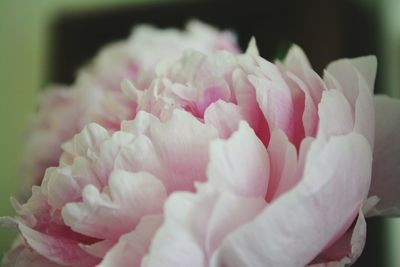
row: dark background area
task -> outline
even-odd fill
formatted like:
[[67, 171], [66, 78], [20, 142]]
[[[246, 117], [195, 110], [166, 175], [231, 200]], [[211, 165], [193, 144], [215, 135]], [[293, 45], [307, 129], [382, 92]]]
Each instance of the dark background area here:
[[[162, 28], [171, 27], [177, 27], [182, 28], [189, 19], [196, 18], [222, 29], [230, 29], [237, 33], [241, 47], [245, 49], [251, 36], [255, 36], [261, 55], [265, 58], [271, 60], [284, 56], [291, 44], [295, 43], [301, 46], [308, 56], [313, 67], [321, 74], [323, 69], [330, 61], [344, 57], [353, 57], [370, 54], [378, 55], [379, 50], [378, 35], [378, 20], [376, 11], [362, 8], [353, 1], [256, 1], [249, 0], [245, 1], [195, 1], [145, 5], [74, 14], [64, 14], [59, 17], [54, 25], [50, 68], [48, 80], [52, 82], [69, 84], [74, 81], [76, 70], [94, 56], [103, 45], [113, 41], [127, 38], [134, 25], [144, 23], [152, 24]], [[384, 255], [383, 224], [383, 219], [368, 219], [368, 237], [366, 247], [362, 256], [354, 266], [387, 266]], [[378, 73], [377, 85], [375, 91], [379, 92], [381, 78]]]

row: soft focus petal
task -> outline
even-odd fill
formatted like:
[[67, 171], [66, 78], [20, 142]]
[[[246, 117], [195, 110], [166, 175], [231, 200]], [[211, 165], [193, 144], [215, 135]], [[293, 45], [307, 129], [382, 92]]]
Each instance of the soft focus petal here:
[[103, 258], [108, 251], [115, 245], [116, 241], [112, 240], [104, 240], [91, 244], [86, 245], [84, 244], [80, 244], [81, 249], [91, 255], [99, 258]]
[[24, 238], [29, 245], [31, 247], [38, 253], [57, 264], [64, 265], [71, 265], [79, 267], [85, 267], [94, 266], [98, 261], [98, 260], [84, 253], [79, 246], [78, 242], [69, 239], [49, 236], [42, 233], [36, 231], [20, 223], [19, 228]]
[[[373, 188], [369, 189], [371, 175], [375, 125], [372, 89], [376, 70], [376, 60], [372, 57], [338, 60], [327, 67], [323, 80], [315, 73], [303, 51], [294, 45], [282, 63], [273, 64], [260, 57], [253, 38], [246, 53], [237, 56], [233, 36], [197, 22], [190, 22], [185, 33], [175, 30], [161, 31], [147, 25], [137, 28], [131, 38], [108, 47], [88, 66], [81, 70], [71, 89], [48, 100], [46, 113], [42, 111], [34, 136], [36, 149], [40, 146], [36, 170], [56, 165], [60, 150], [48, 148], [46, 144], [63, 148], [64, 152], [56, 167], [47, 168], [41, 187], [33, 187], [32, 196], [23, 206], [13, 199], [12, 204], [18, 215], [14, 221], [3, 217], [0, 221], [18, 229], [24, 241], [8, 256], [8, 264], [26, 264], [29, 259], [36, 264], [76, 267], [107, 266], [257, 267], [270, 266], [294, 267], [305, 266], [344, 266], [355, 261], [361, 253], [365, 240], [365, 221], [362, 213], [395, 215], [400, 203], [396, 201], [397, 151], [397, 118], [388, 120], [388, 116], [400, 115], [398, 100], [377, 98], [378, 118], [376, 143], [380, 146], [374, 153]], [[376, 206], [379, 197], [383, 200]]]
[[6, 254], [3, 259], [2, 266], [5, 267], [27, 267], [25, 266], [34, 267], [59, 267], [64, 266], [50, 261], [41, 255], [33, 251], [29, 248], [23, 244], [15, 248]]
[[[158, 29], [149, 25], [142, 25], [136, 26], [130, 37], [125, 40], [110, 44], [100, 50], [94, 59], [79, 70], [76, 80], [69, 86], [52, 86], [45, 94], [39, 106], [39, 113], [33, 121], [32, 125], [27, 133], [27, 149], [24, 161], [24, 175], [28, 177], [28, 184], [39, 184], [47, 167], [56, 166], [62, 151], [60, 147], [63, 143], [69, 140], [86, 125], [93, 122], [97, 122], [108, 130], [113, 131], [119, 130], [121, 120], [129, 120], [134, 118], [143, 98], [139, 97], [144, 90], [148, 89], [156, 74], [156, 67], [161, 60], [167, 58], [171, 61], [177, 60], [185, 50], [192, 49], [207, 55], [221, 50], [235, 54], [240, 52], [235, 35], [228, 31], [222, 31], [199, 21], [192, 21], [187, 23], [185, 30], [171, 29]], [[137, 90], [120, 90], [120, 82], [127, 78]], [[206, 97], [203, 104], [207, 104], [212, 97]], [[64, 149], [69, 152], [68, 144]], [[126, 93], [131, 97], [126, 97]]]
[[[367, 227], [365, 219], [362, 211], [359, 211], [358, 217], [353, 226], [347, 230], [348, 231], [333, 244], [319, 255], [314, 261], [316, 266], [330, 266], [335, 263], [339, 266], [347, 266], [355, 261], [361, 254], [365, 244]], [[318, 261], [321, 265], [316, 265]]]
[[[253, 267], [270, 265], [275, 266], [304, 266], [309, 263], [321, 252], [321, 248], [327, 247], [348, 229], [366, 197], [369, 186], [372, 153], [368, 142], [361, 136], [357, 134], [351, 134], [347, 136], [333, 137], [326, 143], [320, 140], [315, 141], [311, 146], [307, 158], [303, 180], [292, 190], [275, 201], [252, 222], [243, 226], [227, 237], [220, 248], [214, 266], [249, 266]], [[353, 194], [348, 194], [349, 190]]]
[[185, 267], [189, 266], [198, 267], [204, 267], [206, 259], [204, 257], [201, 244], [197, 242], [196, 238], [187, 227], [182, 227], [191, 223], [192, 218], [192, 214], [202, 219], [199, 223], [203, 223], [207, 218], [209, 211], [209, 207], [214, 199], [198, 204], [199, 207], [206, 206], [198, 212], [193, 214], [196, 200], [195, 195], [186, 192], [182, 192], [178, 194], [176, 193], [170, 196], [165, 204], [164, 213], [169, 215], [165, 217], [163, 225], [157, 233], [153, 240], [149, 250], [149, 254], [143, 259], [142, 267], [149, 267], [161, 266], [166, 267]]
[[114, 267], [118, 266], [131, 267], [139, 267], [143, 257], [147, 252], [151, 241], [155, 233], [161, 225], [163, 218], [159, 215], [155, 215], [151, 216], [144, 216], [138, 225], [135, 230], [122, 236], [121, 237], [118, 242], [105, 256], [101, 263], [96, 266], [101, 267]]
[[156, 235], [151, 245], [150, 252], [144, 260], [142, 266], [146, 267], [169, 266], [193, 266], [204, 267], [209, 266], [208, 259], [226, 236], [241, 225], [253, 219], [266, 205], [264, 200], [259, 198], [245, 198], [227, 192], [217, 193], [206, 186], [201, 188], [199, 193], [195, 194], [185, 193], [176, 193], [171, 196], [166, 203], [165, 212], [165, 222]]
[[340, 83], [341, 88], [336, 88], [337, 90], [341, 90], [348, 100], [351, 105], [354, 106], [358, 95], [358, 84], [359, 84], [357, 75], [353, 75], [356, 72], [360, 73], [363, 78], [367, 81], [367, 86], [370, 92], [373, 92], [377, 64], [376, 57], [372, 56], [363, 57], [352, 59], [341, 59], [330, 63], [326, 69], [326, 71], [336, 79]]
[[359, 94], [356, 102], [355, 111], [355, 120], [354, 131], [359, 133], [365, 136], [369, 142], [372, 148], [374, 148], [375, 130], [375, 117], [374, 102], [374, 98], [368, 87], [366, 80], [362, 78], [360, 74], [357, 74], [358, 78]]
[[39, 104], [40, 108], [36, 117], [32, 121], [30, 126], [27, 130], [25, 148], [23, 160], [23, 174], [26, 176], [27, 188], [29, 194], [29, 187], [33, 184], [38, 185], [42, 179], [45, 171], [47, 167], [58, 165], [58, 159], [62, 152], [60, 145], [71, 137], [80, 130], [76, 125], [76, 119], [82, 111], [76, 102], [76, 98], [77, 94], [65, 87], [56, 86], [48, 88], [41, 97]]
[[328, 88], [332, 88], [341, 91], [348, 101], [354, 114], [355, 127], [356, 131], [364, 135], [373, 147], [374, 137], [373, 124], [374, 126], [374, 117], [372, 93], [373, 93], [377, 62], [375, 56], [368, 56], [352, 59], [343, 59], [332, 62], [326, 69], [324, 78]]
[[369, 196], [377, 195], [380, 199], [375, 209], [368, 213], [369, 216], [376, 215], [383, 215], [396, 216], [400, 215], [400, 127], [400, 100], [383, 96], [376, 96], [374, 99], [376, 112], [375, 139], [375, 146], [373, 158], [372, 177]]

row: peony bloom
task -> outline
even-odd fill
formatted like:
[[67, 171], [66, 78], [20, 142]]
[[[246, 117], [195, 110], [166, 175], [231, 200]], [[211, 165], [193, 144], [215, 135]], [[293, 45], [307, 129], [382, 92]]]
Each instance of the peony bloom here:
[[207, 54], [217, 50], [225, 50], [236, 53], [240, 51], [231, 32], [220, 32], [209, 26], [197, 21], [190, 21], [186, 27], [186, 31], [181, 32], [175, 29], [160, 30], [146, 25], [136, 27], [128, 39], [110, 45], [101, 50], [92, 63], [80, 70], [74, 84], [69, 87], [60, 87], [50, 88], [42, 97], [39, 107], [39, 112], [30, 126], [24, 163], [24, 168], [26, 183], [29, 187], [33, 184], [40, 184], [47, 167], [57, 166], [58, 160], [62, 152], [61, 145], [83, 129], [85, 125], [91, 122], [96, 122], [108, 129], [115, 131], [119, 129], [121, 120], [134, 119], [137, 103], [128, 100], [120, 89], [120, 84], [123, 79], [128, 79], [140, 90], [147, 89], [155, 75], [154, 69], [159, 60], [167, 57], [177, 59], [185, 49], [190, 48]]
[[[48, 168], [41, 186], [33, 186], [32, 197], [23, 205], [13, 201], [19, 218], [7, 221], [20, 231], [22, 239], [6, 259], [11, 266], [36, 266], [141, 266], [145, 267], [162, 266], [252, 266], [346, 266], [355, 261], [362, 251], [366, 235], [365, 215], [396, 215], [399, 202], [389, 187], [398, 179], [399, 146], [396, 129], [400, 124], [400, 101], [382, 97], [374, 98], [372, 94], [377, 62], [374, 57], [340, 60], [329, 64], [322, 79], [313, 71], [301, 48], [293, 47], [283, 62], [274, 64], [260, 57], [252, 40], [246, 53], [238, 55], [225, 51], [206, 54], [195, 51], [186, 51], [181, 58], [163, 60], [156, 67], [155, 76], [147, 89], [143, 90], [133, 81], [124, 81], [122, 87], [127, 103], [134, 103], [135, 119], [123, 121], [118, 130], [111, 130], [93, 122], [62, 146], [63, 151], [58, 167]], [[380, 129], [375, 131], [374, 116]], [[395, 121], [387, 118], [397, 114]]]

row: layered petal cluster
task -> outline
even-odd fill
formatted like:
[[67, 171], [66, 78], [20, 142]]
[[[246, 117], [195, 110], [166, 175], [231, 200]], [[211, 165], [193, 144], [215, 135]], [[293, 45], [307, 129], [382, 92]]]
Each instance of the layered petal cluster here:
[[[270, 266], [292, 267], [305, 266], [347, 266], [354, 262], [362, 252], [366, 236], [365, 216], [385, 214], [395, 215], [399, 208], [399, 200], [387, 187], [398, 182], [399, 144], [398, 133], [394, 130], [400, 126], [400, 121], [387, 119], [390, 114], [400, 114], [400, 100], [372, 96], [377, 62], [374, 56], [340, 60], [329, 64], [322, 77], [315, 73], [302, 50], [295, 46], [291, 48], [285, 60], [274, 64], [260, 57], [253, 39], [245, 54], [222, 51], [208, 54], [193, 50], [186, 50], [180, 58], [164, 59], [157, 64], [151, 83], [144, 89], [133, 79], [122, 82], [122, 94], [136, 117], [122, 121], [117, 130], [94, 123], [90, 124], [62, 146], [63, 153], [57, 167], [48, 168], [41, 186], [33, 187], [31, 198], [23, 205], [13, 202], [19, 218], [10, 221], [21, 233], [22, 239], [6, 260], [12, 266], [22, 266], [31, 260], [41, 266], [99, 266], [104, 267], [127, 266], [157, 267], [180, 266], [208, 267], [213, 266], [245, 267]], [[374, 117], [381, 129], [375, 130]]]
[[[262, 132], [252, 126], [251, 122], [239, 122], [227, 138], [213, 141], [210, 146], [210, 158], [207, 169], [207, 182], [196, 184], [197, 192], [178, 192], [169, 197], [165, 205], [164, 222], [152, 241], [149, 254], [144, 258], [142, 265], [147, 267], [164, 266], [325, 266], [348, 266], [362, 253], [366, 232], [364, 216], [376, 203], [376, 197], [368, 199], [370, 185], [374, 142], [374, 115], [373, 86], [377, 62], [374, 57], [340, 60], [329, 64], [322, 79], [313, 71], [301, 49], [293, 47], [283, 62], [273, 64], [256, 55], [251, 47], [245, 57], [236, 56], [241, 68], [232, 73], [244, 73], [243, 78], [255, 93], [256, 102], [267, 124], [267, 132]], [[228, 121], [232, 122], [232, 110]], [[195, 110], [195, 116], [202, 115]]]
[[9, 256], [11, 264], [20, 264], [26, 257], [20, 255], [28, 247], [49, 261], [64, 266], [94, 266], [99, 263], [108, 250], [117, 243], [121, 236], [128, 233], [134, 236], [128, 240], [137, 243], [135, 260], [139, 263], [147, 248], [154, 233], [162, 223], [162, 211], [165, 200], [170, 193], [177, 190], [194, 191], [194, 181], [206, 181], [206, 168], [208, 161], [208, 144], [219, 136], [215, 127], [204, 125], [188, 112], [176, 109], [168, 121], [162, 122], [156, 117], [146, 112], [139, 112], [135, 120], [122, 122], [121, 130], [111, 133], [101, 126], [95, 123], [87, 125], [84, 130], [63, 146], [64, 150], [58, 167], [48, 168], [41, 186], [34, 186], [31, 198], [23, 205], [13, 202], [19, 218], [17, 226], [23, 238], [23, 244]]
[[221, 32], [207, 25], [197, 21], [192, 21], [187, 24], [185, 32], [174, 29], [161, 30], [148, 25], [143, 25], [136, 27], [128, 39], [110, 45], [102, 49], [93, 61], [79, 71], [75, 82], [70, 86], [57, 86], [48, 89], [42, 97], [39, 107], [39, 113], [34, 119], [27, 134], [26, 153], [24, 161], [24, 171], [27, 186], [34, 184], [39, 184], [47, 167], [57, 166], [58, 160], [62, 152], [61, 145], [83, 129], [85, 125], [91, 122], [96, 122], [106, 128], [114, 131], [119, 129], [121, 120], [134, 119], [137, 103], [128, 100], [120, 89], [120, 84], [123, 79], [129, 79], [139, 90], [146, 90], [155, 76], [155, 65], [165, 57], [177, 59], [185, 49], [193, 49], [207, 54], [217, 50], [226, 50], [236, 54], [239, 50], [234, 35], [229, 32]]

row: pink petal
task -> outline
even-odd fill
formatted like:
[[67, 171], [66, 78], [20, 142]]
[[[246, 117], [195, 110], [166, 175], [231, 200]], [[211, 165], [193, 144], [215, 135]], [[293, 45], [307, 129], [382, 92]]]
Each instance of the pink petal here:
[[161, 166], [165, 168], [164, 176], [157, 176], [164, 182], [167, 192], [178, 190], [194, 190], [194, 181], [206, 181], [206, 174], [205, 172], [208, 161], [208, 146], [211, 141], [219, 135], [214, 127], [205, 125], [187, 112], [179, 110], [175, 110], [171, 119], [165, 123], [153, 125], [150, 130], [150, 138], [154, 146], [155, 151], [159, 157]]
[[116, 244], [116, 241], [112, 240], [104, 240], [91, 244], [87, 245], [83, 244], [80, 244], [81, 249], [87, 253], [91, 255], [99, 258], [103, 258], [108, 251]]
[[164, 223], [155, 236], [150, 246], [149, 254], [146, 255], [142, 263], [142, 267], [154, 267], [158, 266], [169, 267], [205, 267], [206, 259], [204, 258], [202, 246], [191, 231], [190, 227], [185, 227], [195, 218], [191, 218], [191, 214], [196, 215], [197, 219], [202, 218], [198, 223], [202, 223], [209, 212], [208, 206], [211, 206], [214, 198], [205, 203], [200, 203], [206, 207], [193, 214], [196, 201], [195, 195], [184, 192], [175, 193], [170, 196], [165, 204], [164, 213]]
[[320, 101], [322, 93], [325, 89], [325, 86], [322, 80], [316, 72], [312, 68], [304, 52], [299, 46], [293, 45], [289, 50], [287, 55], [284, 61], [284, 66], [288, 71], [292, 73], [300, 79], [305, 85], [314, 105], [317, 105]]
[[48, 260], [44, 257], [31, 249], [24, 244], [23, 244], [18, 247], [14, 248], [3, 257], [2, 266], [5, 267], [27, 267], [25, 266], [34, 267], [59, 267], [63, 266]]
[[[74, 156], [86, 156], [89, 150], [95, 151], [103, 141], [109, 137], [109, 135], [106, 129], [95, 123], [91, 123], [84, 128], [79, 134], [75, 135], [73, 139], [62, 146], [64, 150], [67, 154]], [[63, 155], [62, 160], [63, 164], [64, 163], [63, 159], [67, 159]], [[71, 163], [67, 161], [66, 163]]]
[[48, 215], [51, 209], [51, 207], [48, 202], [47, 196], [43, 194], [43, 190], [38, 186], [32, 186], [32, 195], [26, 203], [22, 205], [15, 199], [11, 197], [11, 204], [16, 211], [16, 212], [19, 217], [21, 222], [28, 226], [32, 228], [40, 229], [44, 226], [47, 226], [49, 220]]
[[239, 130], [232, 135], [227, 141], [219, 140], [212, 143], [210, 147], [210, 161], [207, 172], [208, 179], [211, 184], [222, 191], [227, 190], [239, 195], [264, 198], [266, 194], [267, 190], [269, 175], [269, 158], [266, 150], [264, 146], [246, 122], [242, 121], [239, 126]]
[[345, 74], [335, 74], [339, 76], [339, 81], [327, 71], [325, 73], [325, 79], [328, 87], [337, 91], [342, 92], [350, 105], [352, 116], [354, 120], [354, 130], [367, 138], [372, 148], [374, 144], [374, 119], [373, 98], [371, 90], [365, 79], [359, 71], [351, 64], [352, 60], [342, 60], [338, 64], [347, 70], [346, 76], [342, 76]]
[[160, 176], [163, 170], [159, 165], [159, 160], [158, 156], [155, 151], [152, 141], [145, 135], [138, 135], [133, 141], [121, 147], [115, 157], [113, 167], [116, 169], [121, 169], [133, 172], [142, 171], [146, 171], [156, 176]]
[[87, 158], [79, 156], [73, 160], [72, 166], [67, 166], [51, 169], [47, 171], [41, 187], [47, 196], [50, 205], [55, 208], [62, 208], [66, 203], [79, 200], [81, 197], [81, 192], [86, 185], [91, 184], [100, 187], [101, 183]]
[[[297, 122], [296, 116], [301, 116], [302, 126], [304, 129], [305, 136], [315, 136], [317, 131], [318, 123], [317, 107], [321, 100], [322, 94], [326, 89], [326, 87], [324, 83], [317, 73], [313, 70], [305, 54], [301, 48], [295, 45], [293, 45], [290, 49], [281, 67], [288, 77], [288, 78], [294, 85], [291, 86], [293, 97], [295, 112], [294, 110], [295, 122]], [[295, 125], [295, 132], [294, 143], [298, 148], [301, 139], [298, 135], [302, 130], [299, 125]], [[303, 110], [299, 110], [299, 101], [304, 101], [304, 106]], [[296, 86], [303, 94], [303, 100], [301, 99], [302, 95], [298, 93], [296, 94]]]
[[235, 195], [227, 193], [222, 193], [214, 204], [212, 212], [209, 219], [208, 224], [205, 242], [208, 255], [211, 255], [222, 243], [226, 236], [244, 224], [250, 221], [260, 213], [266, 206], [266, 204], [263, 198], [245, 198]]
[[159, 119], [153, 115], [149, 113], [143, 111], [139, 111], [134, 120], [127, 121], [123, 121], [121, 124], [121, 130], [130, 133], [137, 135], [141, 134], [148, 135], [149, 128], [150, 128], [152, 124], [159, 122]]
[[342, 92], [348, 101], [354, 113], [355, 131], [365, 135], [373, 148], [374, 142], [374, 112], [372, 108], [373, 104], [373, 100], [372, 96], [377, 66], [376, 57], [372, 56], [368, 56], [352, 59], [342, 59], [331, 63], [327, 68], [324, 78], [328, 87], [333, 88]]
[[293, 104], [290, 90], [276, 66], [260, 58], [257, 62], [261, 65], [260, 69], [264, 76], [249, 75], [249, 80], [256, 90], [257, 97], [257, 101], [269, 125], [271, 131], [278, 128], [283, 130], [288, 136], [291, 141], [293, 134], [293, 123], [292, 119], [293, 113]]
[[212, 104], [219, 100], [225, 101], [229, 101], [231, 97], [230, 89], [226, 82], [222, 80], [221, 84], [212, 85], [207, 87], [202, 93], [202, 95], [196, 104], [196, 109], [201, 118], [204, 114], [204, 111]]
[[[286, 81], [290, 87], [292, 99], [293, 99], [293, 115], [292, 119], [293, 123], [293, 134], [292, 143], [297, 147], [299, 147], [301, 140], [305, 138], [306, 134], [305, 130], [311, 125], [304, 125], [304, 120], [305, 116], [309, 116], [311, 109], [305, 109], [308, 108], [306, 104], [307, 98], [307, 90], [304, 83], [297, 77], [293, 74], [289, 72], [286, 72], [287, 77]], [[313, 116], [316, 116], [310, 120], [310, 118], [305, 122], [309, 123], [311, 121], [313, 123], [318, 121], [317, 118], [316, 110], [314, 107], [314, 112]], [[310, 99], [309, 95], [307, 99]]]
[[126, 151], [132, 150], [136, 147], [131, 145], [137, 143], [139, 138], [133, 134], [127, 132], [121, 131], [113, 133], [112, 137], [105, 141], [99, 148], [99, 152], [93, 155], [91, 160], [92, 164], [97, 176], [101, 182], [103, 186], [107, 186], [110, 173], [115, 169], [119, 168], [118, 163], [122, 154]]
[[375, 96], [374, 100], [376, 113], [376, 124], [375, 145], [372, 172], [371, 186], [369, 195], [372, 196], [376, 195], [381, 199], [378, 203], [375, 210], [367, 215], [387, 215], [392, 216], [400, 214], [400, 184], [399, 186], [400, 178], [400, 100], [383, 96]]
[[42, 184], [42, 187], [46, 194], [47, 195], [49, 204], [56, 208], [60, 208], [70, 201], [76, 200], [80, 198], [80, 194], [82, 189], [72, 177], [71, 168], [68, 166], [61, 168], [55, 168], [48, 171], [47, 172]]
[[158, 179], [147, 173], [132, 173], [120, 170], [116, 170], [110, 175], [109, 186], [104, 189], [102, 193], [95, 187], [90, 185], [86, 187], [83, 192], [83, 202], [79, 203], [68, 203], [62, 210], [62, 215], [66, 225], [70, 226], [76, 232], [89, 236], [113, 240], [123, 234], [132, 231], [142, 216], [149, 214], [155, 214], [161, 212], [164, 201], [166, 197], [166, 193], [162, 184]]
[[[291, 87], [294, 106], [295, 133], [294, 142], [296, 145], [301, 141], [304, 136], [315, 136], [317, 131], [318, 121], [317, 106], [319, 102], [317, 103], [314, 102], [310, 93], [310, 90], [304, 82], [299, 77], [289, 72], [287, 74], [289, 80], [292, 84]], [[323, 92], [318, 92], [318, 100], [320, 101]]]
[[225, 102], [219, 99], [218, 101], [210, 105], [206, 110], [204, 114], [204, 120], [205, 124], [214, 126], [218, 131], [221, 138], [225, 139], [229, 137], [233, 132], [237, 130], [239, 123], [243, 116], [241, 114], [240, 109], [237, 105], [230, 103]]
[[154, 215], [150, 216], [144, 216], [141, 220], [135, 230], [122, 236], [121, 237], [116, 245], [107, 253], [98, 267], [112, 267], [121, 266], [128, 267], [130, 266], [135, 267], [139, 267], [141, 263], [143, 256], [147, 254], [148, 248], [153, 237], [156, 232], [161, 225], [163, 218], [159, 215]]
[[204, 267], [209, 266], [208, 260], [224, 238], [237, 228], [251, 220], [265, 207], [265, 201], [261, 198], [245, 198], [226, 192], [218, 193], [214, 191], [207, 186], [203, 186], [197, 194], [186, 193], [182, 192], [173, 194], [166, 203], [165, 212], [165, 222], [155, 236], [150, 249], [150, 253], [145, 258], [142, 266], [146, 267], [167, 266], [189, 266]]
[[289, 190], [298, 182], [301, 175], [297, 175], [297, 151], [293, 144], [289, 142], [286, 135], [280, 130], [278, 129], [272, 132], [270, 142], [268, 148], [268, 152], [270, 160], [270, 177], [268, 187], [268, 193], [266, 194], [266, 198], [267, 202], [270, 202]]
[[238, 107], [239, 106], [241, 113], [243, 117], [249, 124], [253, 128], [257, 135], [262, 141], [264, 144], [268, 144], [269, 140], [269, 132], [268, 125], [260, 108], [257, 102], [256, 93], [255, 89], [249, 81], [247, 77], [248, 76], [243, 70], [238, 68], [233, 72], [232, 77], [233, 87]]
[[314, 264], [317, 266], [329, 266], [336, 262], [336, 264], [347, 264], [346, 266], [350, 264], [355, 262], [361, 254], [365, 244], [367, 227], [364, 216], [361, 210], [360, 210], [356, 221], [353, 227], [349, 228], [346, 233], [342, 236], [333, 244], [319, 255], [315, 261], [320, 263], [320, 265]]
[[328, 247], [339, 237], [347, 231], [366, 197], [369, 186], [370, 172], [372, 157], [371, 149], [367, 141], [360, 134], [351, 134], [346, 136], [333, 137], [326, 143], [321, 140], [314, 141], [308, 153], [303, 179], [294, 189], [283, 195], [268, 207], [253, 221], [243, 226], [226, 238], [219, 250], [215, 266], [245, 267], [270, 266], [304, 266], [309, 263], [321, 252], [321, 248]]
[[79, 244], [73, 240], [60, 237], [55, 237], [44, 234], [36, 231], [22, 224], [19, 224], [19, 228], [24, 238], [31, 248], [35, 250], [35, 251], [48, 259], [53, 262], [62, 265], [71, 265], [79, 267], [85, 267], [94, 266], [98, 261], [97, 259], [90, 256], [80, 249]]

